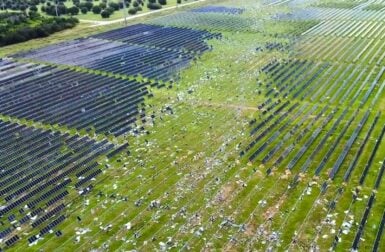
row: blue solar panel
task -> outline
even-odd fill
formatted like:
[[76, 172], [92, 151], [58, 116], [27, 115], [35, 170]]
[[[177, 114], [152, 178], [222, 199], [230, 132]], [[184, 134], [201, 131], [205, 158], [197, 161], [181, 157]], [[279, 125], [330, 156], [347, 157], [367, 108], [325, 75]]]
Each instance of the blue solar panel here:
[[[84, 73], [76, 72], [69, 70], [49, 69], [29, 78], [4, 85], [0, 92], [0, 113], [17, 117], [30, 119], [43, 122], [49, 124], [58, 124], [79, 129], [94, 129], [98, 133], [106, 133], [117, 134], [118, 131], [131, 125], [143, 112], [139, 111], [138, 107], [144, 100], [144, 98], [148, 93], [146, 86], [151, 83], [124, 80]], [[18, 74], [13, 77], [18, 78]]]
[[[30, 222], [34, 228], [46, 222], [51, 223], [42, 229], [43, 233], [65, 220], [60, 217], [52, 222], [51, 218], [56, 218], [64, 208], [63, 201], [72, 189], [74, 184], [79, 190], [90, 187], [89, 180], [99, 174], [101, 170], [95, 160], [101, 155], [110, 153], [113, 145], [106, 140], [101, 142], [85, 137], [74, 136], [46, 130], [23, 127], [17, 124], [0, 120], [0, 162], [1, 166], [0, 175], [0, 198], [5, 203], [0, 210], [0, 216], [3, 221], [2, 225], [5, 229], [0, 231], [0, 239], [4, 239], [7, 246], [12, 246], [19, 239], [15, 236], [10, 237], [17, 225], [24, 225]], [[83, 170], [83, 178], [78, 178], [75, 174]], [[52, 206], [48, 212], [44, 211], [48, 206]], [[16, 211], [22, 208], [24, 211]]]
[[229, 7], [221, 6], [203, 6], [205, 7], [196, 8], [191, 10], [191, 12], [208, 13], [218, 13], [231, 14], [238, 15], [243, 13], [244, 11], [244, 9], [240, 8]]
[[154, 46], [160, 48], [164, 48], [183, 51], [196, 52], [203, 52], [210, 49], [205, 40], [207, 40], [220, 36], [219, 34], [215, 34], [205, 31], [186, 28], [166, 27], [157, 25], [139, 24], [130, 26], [110, 31], [93, 36], [95, 38], [113, 40], [125, 42], [130, 44], [143, 45], [151, 47]]

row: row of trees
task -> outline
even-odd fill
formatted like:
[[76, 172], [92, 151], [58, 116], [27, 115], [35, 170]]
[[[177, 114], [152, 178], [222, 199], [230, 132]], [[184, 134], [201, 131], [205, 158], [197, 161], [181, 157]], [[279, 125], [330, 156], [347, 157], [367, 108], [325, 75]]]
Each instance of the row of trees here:
[[[86, 13], [93, 10], [91, 9], [95, 6], [97, 10], [99, 6], [103, 10], [107, 8], [111, 8], [115, 10], [123, 9], [123, 0], [109, 0], [111, 1], [103, 0], [69, 0], [67, 1], [72, 1], [73, 5], [72, 7], [68, 7], [65, 3], [67, 0], [0, 0], [0, 5], [1, 9], [6, 10], [17, 10], [24, 11], [28, 9], [36, 11], [39, 4], [43, 4], [43, 11], [50, 15], [56, 15], [56, 11], [52, 11], [52, 7], [57, 5], [59, 10], [59, 14], [69, 14], [76, 15], [81, 12]], [[150, 9], [160, 9], [162, 6], [167, 4], [167, 0], [124, 0], [127, 7], [132, 6], [132, 8], [137, 8], [144, 5], [147, 1], [147, 7]], [[178, 3], [181, 3], [181, 0], [177, 0]]]
[[28, 16], [23, 13], [4, 13], [0, 15], [0, 46], [8, 45], [26, 41], [31, 39], [50, 36], [49, 35], [62, 30], [72, 28], [78, 24], [78, 19], [72, 17], [68, 18], [60, 17], [45, 18], [40, 16], [37, 12], [31, 12]]
[[[124, 7], [123, 1], [115, 2], [111, 1], [107, 3], [103, 1], [96, 5], [91, 1], [81, 2], [78, 0], [73, 0], [73, 7], [68, 7], [62, 2], [58, 2], [57, 4], [53, 4], [50, 2], [46, 2], [46, 4], [41, 7], [41, 11], [47, 13], [45, 14], [53, 16], [60, 15], [65, 15], [65, 14], [74, 16], [80, 13], [87, 14], [85, 13], [91, 12], [95, 14], [100, 14], [103, 18], [107, 18], [111, 15], [116, 11], [118, 11]], [[139, 11], [142, 11], [144, 5], [146, 0], [125, 0], [125, 4], [128, 9], [129, 7], [128, 14], [135, 14]], [[162, 5], [167, 5], [167, 0], [158, 0], [158, 2], [155, 0], [148, 0], [147, 7], [150, 9], [158, 9], [162, 8]]]
[[[137, 13], [138, 11], [142, 11], [143, 7], [146, 5], [148, 9], [154, 10], [163, 8], [161, 7], [167, 4], [167, 0], [109, 0], [111, 1], [103, 0], [0, 0], [0, 6], [4, 9], [19, 10], [23, 12], [29, 11], [30, 12], [39, 12], [38, 6], [41, 5], [40, 10], [46, 14], [52, 16], [68, 15], [75, 16], [81, 13], [86, 14], [91, 11], [94, 14], [100, 15], [104, 18], [108, 18], [116, 11], [118, 11], [124, 7], [124, 1], [127, 8], [129, 8], [128, 13], [132, 15]], [[71, 1], [73, 5], [69, 8], [70, 4], [65, 3]], [[181, 3], [182, 0], [177, 0], [177, 3]]]

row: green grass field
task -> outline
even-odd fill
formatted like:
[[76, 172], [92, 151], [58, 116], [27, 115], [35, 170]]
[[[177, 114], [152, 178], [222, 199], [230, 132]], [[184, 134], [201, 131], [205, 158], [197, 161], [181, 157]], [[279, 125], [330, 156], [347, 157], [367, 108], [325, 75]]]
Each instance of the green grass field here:
[[[155, 119], [136, 123], [150, 132], [136, 136], [115, 137], [83, 132], [79, 133], [121, 144], [128, 142], [130, 154], [124, 152], [110, 161], [103, 156], [98, 158], [101, 166], [110, 165], [96, 179], [93, 190], [85, 196], [80, 196], [74, 191], [65, 199], [67, 220], [54, 229], [64, 233], [60, 238], [50, 233], [30, 248], [26, 239], [36, 232], [28, 225], [23, 225], [17, 232], [22, 239], [8, 251], [158, 251], [304, 251], [351, 250], [361, 228], [358, 247], [360, 251], [372, 251], [375, 241], [379, 237], [378, 251], [385, 250], [385, 238], [378, 235], [385, 208], [385, 182], [380, 179], [384, 160], [385, 140], [379, 138], [385, 123], [383, 114], [385, 103], [383, 66], [385, 58], [383, 28], [384, 14], [376, 8], [368, 8], [365, 1], [283, 1], [225, 0], [215, 1], [215, 5], [245, 8], [241, 15], [210, 13], [193, 15], [179, 10], [134, 20], [130, 24], [140, 22], [220, 32], [223, 38], [207, 41], [213, 49], [191, 62], [190, 66], [180, 72], [178, 81], [169, 88], [151, 88], [152, 97], [145, 100], [146, 112], [155, 114]], [[23, 50], [32, 49], [117, 28], [121, 24], [93, 27], [81, 23], [75, 28], [45, 38], [2, 48], [0, 56], [4, 57]], [[0, 114], [0, 119], [35, 127], [77, 134], [76, 130]], [[371, 193], [376, 196], [364, 225], [360, 225]], [[99, 74], [76, 66], [74, 69]], [[165, 106], [172, 107], [173, 113], [165, 111]], [[90, 14], [80, 18], [95, 20]], [[375, 180], [379, 180], [379, 188], [374, 188]], [[155, 207], [149, 207], [154, 202], [160, 203]], [[336, 175], [331, 175], [336, 166]]]

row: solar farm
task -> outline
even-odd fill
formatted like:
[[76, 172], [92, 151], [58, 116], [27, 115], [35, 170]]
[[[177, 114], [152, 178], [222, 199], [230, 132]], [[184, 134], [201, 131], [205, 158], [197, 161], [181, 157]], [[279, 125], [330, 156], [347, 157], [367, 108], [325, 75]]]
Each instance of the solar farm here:
[[385, 0], [216, 0], [205, 1], [101, 32], [66, 39], [34, 48], [10, 50], [0, 62], [0, 251], [320, 251], [385, 251], [385, 199]]

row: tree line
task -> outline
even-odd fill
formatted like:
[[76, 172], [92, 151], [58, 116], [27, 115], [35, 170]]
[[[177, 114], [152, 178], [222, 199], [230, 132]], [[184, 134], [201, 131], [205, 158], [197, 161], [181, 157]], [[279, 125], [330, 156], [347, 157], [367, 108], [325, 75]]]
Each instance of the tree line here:
[[[103, 18], [109, 18], [114, 12], [124, 8], [124, 3], [128, 9], [128, 13], [132, 15], [143, 10], [144, 5], [149, 9], [154, 10], [161, 9], [163, 5], [167, 5], [167, 0], [114, 0], [116, 1], [98, 0], [0, 0], [0, 8], [3, 10], [18, 10], [23, 12], [30, 11], [38, 12], [39, 11], [51, 16], [57, 16], [66, 15], [75, 16], [81, 13], [86, 14], [89, 12], [99, 15]], [[70, 1], [72, 2], [72, 6], [65, 3]], [[181, 3], [181, 0], [177, 0], [177, 3]]]
[[3, 46], [22, 42], [27, 41], [31, 39], [37, 38], [46, 37], [56, 32], [75, 27], [79, 23], [78, 19], [71, 17], [66, 18], [64, 17], [54, 17], [46, 18], [42, 16], [35, 12], [30, 12], [28, 16], [24, 13], [0, 13], [0, 46]]

